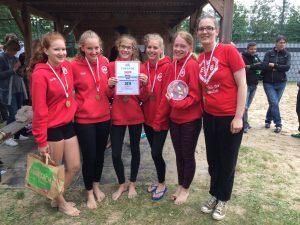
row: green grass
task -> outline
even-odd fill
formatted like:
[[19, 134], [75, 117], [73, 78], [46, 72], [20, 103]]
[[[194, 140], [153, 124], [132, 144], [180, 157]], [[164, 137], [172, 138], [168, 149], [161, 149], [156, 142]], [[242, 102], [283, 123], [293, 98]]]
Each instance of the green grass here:
[[77, 225], [86, 224], [116, 224], [133, 225], [137, 224], [190, 225], [212, 225], [216, 224], [221, 225], [300, 225], [300, 202], [299, 193], [296, 192], [295, 188], [297, 184], [291, 179], [296, 175], [291, 171], [287, 171], [283, 174], [279, 166], [280, 158], [260, 149], [255, 149], [246, 147], [242, 147], [240, 153], [234, 190], [228, 209], [227, 216], [224, 221], [218, 222], [214, 221], [210, 215], [205, 215], [200, 212], [201, 203], [206, 200], [208, 187], [199, 180], [195, 179], [191, 187], [190, 196], [187, 203], [181, 206], [176, 206], [170, 199], [170, 194], [174, 189], [176, 185], [168, 185], [169, 190], [167, 196], [162, 200], [157, 202], [150, 200], [150, 194], [146, 192], [146, 185], [142, 184], [138, 185], [138, 197], [132, 200], [127, 199], [126, 195], [116, 202], [111, 200], [111, 194], [116, 188], [111, 185], [104, 186], [104, 190], [108, 197], [100, 204], [96, 210], [89, 210], [85, 208], [84, 190], [80, 189], [71, 189], [66, 194], [66, 198], [75, 201], [81, 212], [80, 216], [76, 218], [69, 217], [57, 212], [56, 209], [50, 208], [48, 200], [28, 190], [18, 189], [0, 189], [0, 224], [20, 224], [24, 225], [28, 224], [32, 225], [45, 224], [73, 224]]

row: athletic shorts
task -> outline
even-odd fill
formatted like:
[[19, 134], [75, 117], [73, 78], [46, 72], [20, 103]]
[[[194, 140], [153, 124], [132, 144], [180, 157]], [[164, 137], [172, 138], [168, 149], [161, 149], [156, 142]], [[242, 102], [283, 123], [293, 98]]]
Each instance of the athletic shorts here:
[[47, 133], [47, 141], [59, 141], [69, 139], [75, 136], [76, 135], [75, 132], [73, 125], [73, 122], [71, 122], [69, 123], [58, 127], [52, 128], [48, 128]]

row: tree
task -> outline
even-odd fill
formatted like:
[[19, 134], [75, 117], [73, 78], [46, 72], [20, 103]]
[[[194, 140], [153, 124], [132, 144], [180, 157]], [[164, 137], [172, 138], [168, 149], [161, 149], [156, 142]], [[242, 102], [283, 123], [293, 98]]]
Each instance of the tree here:
[[[3, 43], [5, 34], [10, 33], [15, 33], [20, 40], [23, 40], [23, 36], [10, 12], [10, 10], [5, 6], [1, 6], [0, 4], [0, 42]], [[31, 19], [30, 17], [32, 28], [32, 38], [35, 39], [39, 38], [44, 34], [55, 29], [52, 21], [46, 20], [42, 18], [34, 16], [31, 15]]]
[[14, 33], [16, 34], [18, 38], [22, 39], [23, 36], [22, 35], [15, 21], [11, 15], [9, 10], [7, 7], [3, 6], [0, 5], [0, 39], [1, 43], [3, 43], [5, 35], [5, 34], [10, 33]]
[[242, 42], [248, 40], [249, 36], [248, 27], [249, 29], [249, 24], [247, 16], [249, 12], [248, 11], [243, 5], [234, 3], [233, 25], [233, 29], [232, 38], [233, 42]]
[[290, 12], [288, 18], [284, 27], [284, 33], [286, 36], [289, 42], [300, 42], [300, 8], [299, 6], [295, 8], [295, 7], [290, 8]]
[[250, 19], [250, 38], [253, 40], [259, 41], [266, 42], [274, 41], [274, 37], [277, 36], [278, 32], [278, 28], [280, 11], [278, 8], [274, 7], [274, 1], [272, 0], [258, 0], [256, 1], [255, 1], [253, 6], [251, 6], [250, 10], [251, 14]]

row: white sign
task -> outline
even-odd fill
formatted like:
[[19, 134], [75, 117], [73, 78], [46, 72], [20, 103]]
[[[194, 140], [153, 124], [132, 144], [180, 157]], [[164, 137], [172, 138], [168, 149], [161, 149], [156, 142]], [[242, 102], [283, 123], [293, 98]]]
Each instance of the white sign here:
[[138, 61], [116, 61], [115, 66], [116, 64], [116, 69], [115, 67], [117, 81], [116, 88], [116, 95], [139, 95], [139, 80], [140, 66], [140, 62]]

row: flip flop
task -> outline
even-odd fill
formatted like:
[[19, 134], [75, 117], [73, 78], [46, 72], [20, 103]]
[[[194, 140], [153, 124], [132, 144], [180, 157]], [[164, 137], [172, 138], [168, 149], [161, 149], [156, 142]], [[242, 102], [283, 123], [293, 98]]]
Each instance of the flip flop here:
[[162, 191], [156, 192], [156, 191], [152, 194], [162, 194], [158, 197], [152, 197], [152, 200], [156, 201], [161, 200], [167, 191], [167, 187], [165, 187]]
[[[149, 193], [152, 193], [156, 191], [157, 187], [157, 185], [153, 184], [151, 184], [147, 189], [148, 194]], [[149, 189], [150, 187], [150, 191]]]

